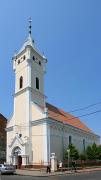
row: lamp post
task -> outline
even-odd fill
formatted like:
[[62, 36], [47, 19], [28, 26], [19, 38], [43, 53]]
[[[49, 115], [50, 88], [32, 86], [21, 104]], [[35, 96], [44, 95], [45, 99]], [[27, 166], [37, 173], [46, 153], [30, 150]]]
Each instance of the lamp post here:
[[68, 173], [69, 171], [69, 163], [70, 153], [70, 149], [67, 149], [68, 157]]

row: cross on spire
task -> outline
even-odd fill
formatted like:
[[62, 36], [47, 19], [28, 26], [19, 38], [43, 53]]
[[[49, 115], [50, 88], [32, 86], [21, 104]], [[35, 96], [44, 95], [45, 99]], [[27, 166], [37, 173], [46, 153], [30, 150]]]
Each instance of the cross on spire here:
[[31, 36], [32, 30], [31, 32], [32, 28], [32, 20], [30, 16], [29, 21], [29, 33]]

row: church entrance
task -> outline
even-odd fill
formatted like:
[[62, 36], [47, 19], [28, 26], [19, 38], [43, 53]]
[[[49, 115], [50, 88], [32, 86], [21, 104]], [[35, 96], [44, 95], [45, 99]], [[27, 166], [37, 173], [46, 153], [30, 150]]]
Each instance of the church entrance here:
[[21, 149], [19, 147], [15, 147], [12, 152], [12, 162], [14, 166], [15, 164], [16, 168], [20, 169], [22, 164], [22, 162]]
[[21, 169], [19, 168], [24, 167], [28, 165], [29, 165], [29, 155], [22, 154], [21, 148], [17, 146], [13, 148], [12, 153], [10, 157], [10, 163], [11, 163], [17, 167], [15, 168]]
[[16, 157], [18, 158], [18, 169], [20, 169], [22, 164], [22, 157], [20, 156]]

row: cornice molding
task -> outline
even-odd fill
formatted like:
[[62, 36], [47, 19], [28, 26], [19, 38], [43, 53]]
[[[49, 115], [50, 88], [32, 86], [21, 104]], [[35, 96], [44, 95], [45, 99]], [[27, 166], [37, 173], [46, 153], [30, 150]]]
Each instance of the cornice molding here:
[[97, 137], [95, 138], [99, 138], [101, 137], [97, 135], [92, 133], [93, 132], [89, 132], [83, 131], [83, 130], [72, 126], [68, 124], [65, 124], [62, 122], [57, 121], [50, 118], [42, 118], [44, 119], [36, 120], [32, 121], [32, 126], [39, 125], [37, 124], [47, 123], [47, 124], [52, 126], [53, 128], [61, 130], [64, 132], [67, 132], [69, 130], [75, 133], [81, 134], [81, 133], [86, 136], [89, 137], [87, 136]]
[[6, 132], [13, 131], [13, 126], [5, 128], [5, 130]]
[[14, 97], [16, 97], [21, 94], [27, 91], [31, 91], [30, 92], [35, 94], [43, 98], [48, 98], [46, 96], [39, 91], [28, 86], [29, 87], [26, 87], [23, 89], [14, 94]]

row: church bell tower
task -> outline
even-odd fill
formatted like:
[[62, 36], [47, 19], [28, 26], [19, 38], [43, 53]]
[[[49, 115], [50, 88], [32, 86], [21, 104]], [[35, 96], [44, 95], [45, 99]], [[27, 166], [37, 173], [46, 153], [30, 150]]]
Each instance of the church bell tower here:
[[19, 164], [19, 158], [22, 158], [22, 165], [31, 164], [33, 163], [33, 153], [35, 153], [35, 150], [32, 142], [35, 141], [35, 137], [33, 141], [32, 141], [33, 137], [34, 127], [33, 125], [34, 121], [38, 121], [41, 119], [46, 117], [45, 111], [45, 104], [46, 98], [44, 94], [44, 83], [45, 65], [47, 61], [47, 60], [43, 54], [38, 50], [34, 41], [32, 37], [32, 27], [31, 23], [32, 21], [33, 20], [29, 19], [29, 29], [28, 36], [26, 40], [21, 48], [18, 52], [18, 53], [14, 55], [12, 59], [13, 61], [13, 69], [15, 73], [15, 82], [14, 103], [14, 111], [12, 116], [8, 122], [7, 125], [7, 162], [11, 162], [15, 165]]
[[31, 27], [32, 29], [31, 22], [33, 20], [29, 19], [29, 33], [27, 38], [25, 42], [22, 47], [18, 53], [14, 55], [13, 60], [13, 69], [15, 72], [15, 96], [16, 98], [19, 94], [20, 95], [26, 91], [29, 91], [31, 100], [32, 101], [40, 106], [45, 106], [44, 86], [44, 79], [45, 69], [45, 65], [47, 61], [44, 55], [42, 55], [36, 47], [34, 40], [32, 38]]
[[[14, 55], [13, 60], [13, 69], [15, 73], [15, 85], [14, 104], [14, 108], [15, 124], [17, 125], [21, 124], [22, 125], [27, 124], [25, 125], [29, 126], [31, 119], [31, 103], [33, 103], [40, 107], [45, 108], [45, 104], [44, 85], [44, 79], [45, 69], [45, 65], [47, 61], [44, 55], [42, 55], [36, 47], [34, 40], [32, 38], [32, 34], [31, 29], [32, 31], [31, 19], [29, 19], [29, 31], [28, 36], [22, 47], [17, 54]], [[27, 130], [25, 135], [29, 136], [29, 134], [28, 130]]]

